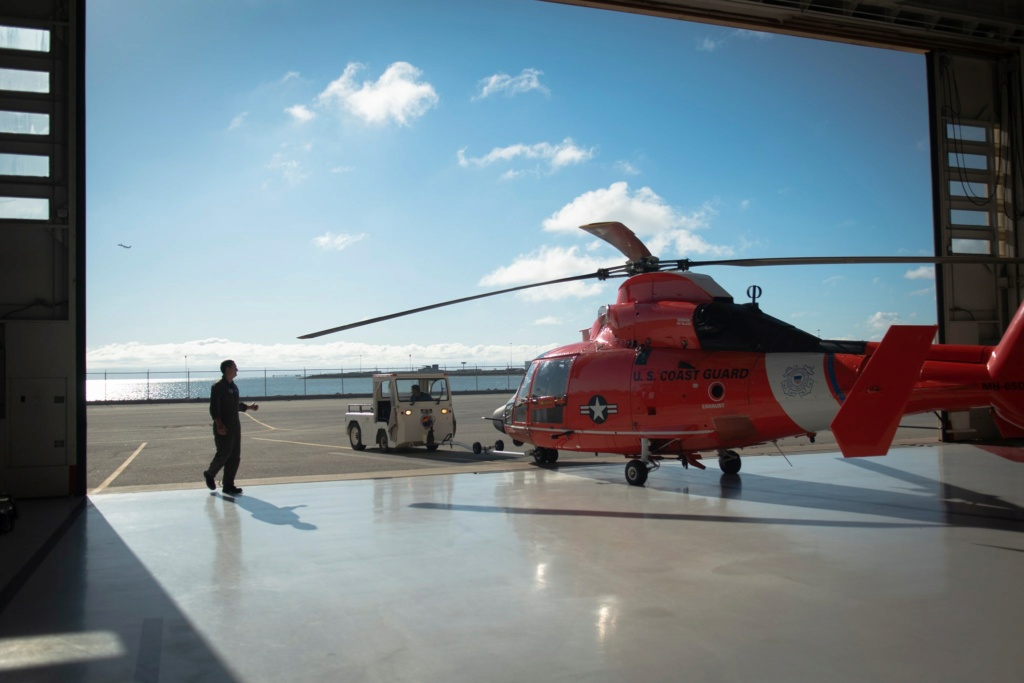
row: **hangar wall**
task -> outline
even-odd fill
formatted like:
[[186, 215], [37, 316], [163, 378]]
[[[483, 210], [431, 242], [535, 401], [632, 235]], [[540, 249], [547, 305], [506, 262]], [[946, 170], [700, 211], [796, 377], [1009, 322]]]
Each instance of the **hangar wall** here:
[[[935, 253], [939, 256], [966, 256], [976, 254], [1011, 257], [1024, 255], [1021, 233], [1024, 217], [1024, 176], [1024, 143], [1021, 53], [981, 57], [950, 52], [933, 52], [928, 57], [932, 147]], [[996, 345], [1022, 301], [1022, 268], [1019, 264], [994, 266], [965, 262], [937, 266], [937, 304], [941, 343]], [[975, 410], [968, 413], [951, 413], [944, 429], [947, 440], [999, 436], [986, 410]]]
[[6, 0], [0, 8], [0, 390], [0, 489], [19, 497], [84, 495], [85, 410], [84, 401], [84, 264], [84, 3], [53, 0]]

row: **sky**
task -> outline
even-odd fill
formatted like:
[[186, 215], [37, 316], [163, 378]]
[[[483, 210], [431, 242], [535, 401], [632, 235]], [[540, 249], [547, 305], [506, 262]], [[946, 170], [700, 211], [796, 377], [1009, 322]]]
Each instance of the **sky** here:
[[[325, 0], [93, 0], [87, 7], [87, 371], [213, 369], [226, 357], [249, 369], [399, 367], [521, 364], [547, 350], [579, 339], [602, 305], [613, 303], [621, 280], [552, 286], [470, 302], [306, 341], [303, 334], [430, 304], [623, 264], [626, 257], [577, 226], [613, 219], [627, 224], [662, 260], [737, 257], [881, 255], [925, 256], [933, 253], [925, 59], [922, 55], [528, 0], [382, 0], [354, 3]], [[761, 285], [763, 311], [826, 339], [880, 339], [889, 325], [935, 323], [934, 267], [857, 265], [702, 269], [742, 303], [749, 285]]]

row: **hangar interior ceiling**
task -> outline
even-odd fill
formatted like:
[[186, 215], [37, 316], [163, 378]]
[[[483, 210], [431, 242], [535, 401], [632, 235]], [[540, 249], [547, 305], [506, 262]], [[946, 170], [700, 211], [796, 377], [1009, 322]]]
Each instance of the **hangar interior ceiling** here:
[[918, 51], [962, 49], [970, 53], [1003, 53], [1008, 48], [1024, 46], [1024, 5], [1016, 0], [873, 0], [866, 2], [855, 0], [546, 0], [552, 2], [636, 13], [800, 36]]
[[[0, 488], [21, 497], [85, 494], [86, 425], [85, 420], [85, 0], [5, 0], [0, 7]], [[936, 254], [1021, 255], [1020, 167], [1024, 166], [1020, 64], [1024, 42], [1024, 3], [1013, 0], [736, 0], [546, 0], [568, 4], [917, 52], [927, 57], [930, 100]], [[938, 269], [938, 317], [943, 342], [990, 343], [998, 339], [1021, 298], [1020, 267], [993, 269], [964, 263]], [[953, 415], [945, 437], [984, 435], [986, 415]]]

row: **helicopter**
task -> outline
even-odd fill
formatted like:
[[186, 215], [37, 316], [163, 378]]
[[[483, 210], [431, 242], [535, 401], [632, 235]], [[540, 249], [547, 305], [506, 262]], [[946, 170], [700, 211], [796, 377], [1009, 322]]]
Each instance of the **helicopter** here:
[[[581, 340], [549, 351], [531, 361], [515, 394], [488, 419], [517, 445], [529, 444], [536, 464], [555, 463], [561, 450], [625, 455], [625, 481], [641, 487], [666, 458], [704, 470], [701, 453], [715, 452], [724, 475], [736, 475], [741, 469], [740, 449], [796, 436], [815, 438], [818, 432], [830, 429], [844, 457], [886, 455], [902, 415], [988, 407], [1003, 439], [1024, 439], [1024, 305], [1020, 306], [998, 346], [932, 344], [937, 325], [891, 326], [880, 342], [822, 339], [765, 313], [757, 302], [762, 290], [755, 285], [746, 290], [751, 302], [739, 303], [708, 275], [692, 271], [694, 266], [727, 265], [743, 266], [865, 263], [941, 263], [962, 261], [964, 257], [826, 257], [661, 261], [621, 222], [601, 222], [579, 227], [619, 249], [628, 259], [625, 266], [470, 296], [304, 335], [306, 339], [466, 301], [536, 287], [591, 278], [625, 277], [614, 303], [603, 307]], [[971, 257], [973, 262], [1022, 263], [1020, 258]]]

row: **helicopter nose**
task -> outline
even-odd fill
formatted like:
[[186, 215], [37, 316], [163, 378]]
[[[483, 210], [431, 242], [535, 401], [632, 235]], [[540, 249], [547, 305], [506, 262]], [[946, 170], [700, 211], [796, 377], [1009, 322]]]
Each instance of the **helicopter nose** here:
[[504, 426], [504, 420], [505, 404], [495, 409], [490, 419], [497, 430], [502, 433], [505, 433]]

